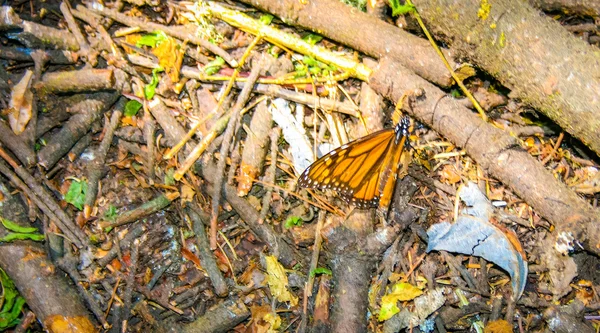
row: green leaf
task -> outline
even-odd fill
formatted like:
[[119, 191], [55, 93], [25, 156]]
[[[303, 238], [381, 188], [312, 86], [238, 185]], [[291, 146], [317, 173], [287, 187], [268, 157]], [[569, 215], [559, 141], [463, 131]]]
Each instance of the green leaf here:
[[299, 217], [293, 216], [291, 217], [289, 217], [284, 224], [284, 226], [287, 230], [288, 229], [295, 226], [300, 226], [303, 224], [303, 220]]
[[136, 100], [129, 100], [126, 104], [124, 110], [124, 115], [129, 117], [137, 115], [138, 111], [142, 108], [142, 104]]
[[216, 73], [222, 68], [225, 63], [224, 59], [218, 56], [214, 59], [214, 60], [205, 65], [204, 69], [203, 67], [204, 72], [208, 75], [212, 75]]
[[117, 210], [115, 206], [111, 205], [110, 204], [106, 212], [105, 213], [105, 218], [108, 220], [113, 221], [117, 215]]
[[462, 97], [462, 93], [461, 92], [459, 89], [452, 89], [451, 92], [451, 96], [454, 98], [458, 98]]
[[326, 268], [322, 267], [319, 267], [312, 270], [311, 269], [310, 276], [313, 277], [320, 274], [332, 275], [332, 271]]
[[303, 40], [311, 45], [314, 45], [322, 40], [323, 38], [322, 36], [315, 34], [309, 34], [305, 36], [301, 39]]
[[269, 14], [264, 14], [262, 15], [261, 15], [259, 20], [262, 24], [266, 25], [270, 25], [274, 17], [273, 15]]
[[11, 327], [16, 326], [20, 322], [19, 318], [22, 308], [25, 303], [25, 299], [19, 295], [15, 302], [13, 307], [6, 312], [0, 312], [0, 329], [2, 330]]
[[153, 98], [155, 94], [155, 90], [159, 82], [158, 73], [163, 71], [163, 69], [161, 68], [154, 68], [152, 72], [152, 81], [144, 87], [144, 95], [147, 100], [149, 100]]
[[5, 242], [11, 242], [15, 240], [24, 240], [43, 241], [45, 238], [45, 236], [41, 234], [21, 233], [8, 233], [5, 237], [1, 237], [0, 239], [0, 243]]
[[136, 45], [137, 47], [146, 46], [153, 48], [157, 46], [168, 38], [166, 34], [162, 31], [158, 30], [154, 32], [143, 36], [137, 41]]
[[11, 310], [13, 306], [15, 301], [18, 296], [18, 293], [15, 287], [13, 282], [10, 278], [5, 271], [0, 268], [0, 283], [2, 286], [3, 292], [0, 296], [4, 297], [0, 300], [0, 304], [3, 304], [1, 310], [0, 308], [0, 313], [4, 313]]
[[175, 183], [174, 177], [175, 169], [174, 168], [170, 168], [165, 171], [164, 181], [165, 185], [170, 186], [175, 185], [176, 181]]
[[314, 58], [310, 56], [304, 56], [302, 61], [305, 65], [310, 67], [313, 66], [319, 66], [319, 61], [318, 61]]
[[406, 14], [415, 12], [416, 10], [415, 6], [412, 4], [401, 4], [399, 0], [390, 0], [390, 6], [392, 9], [392, 16], [404, 15]]
[[23, 227], [19, 225], [16, 223], [4, 218], [0, 217], [0, 221], [5, 228], [11, 231], [21, 233], [29, 233], [38, 232], [37, 228], [33, 227]]
[[71, 204], [80, 210], [83, 210], [84, 203], [87, 190], [87, 182], [85, 181], [73, 179], [70, 186], [68, 191], [64, 198], [66, 202]]

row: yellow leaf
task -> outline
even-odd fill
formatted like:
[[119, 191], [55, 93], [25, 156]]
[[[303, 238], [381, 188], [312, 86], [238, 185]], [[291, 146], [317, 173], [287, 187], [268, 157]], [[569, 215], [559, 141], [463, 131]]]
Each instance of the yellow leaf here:
[[186, 184], [184, 184], [181, 188], [181, 197], [182, 203], [188, 202], [192, 202], [195, 193], [194, 189], [190, 186]]
[[498, 320], [494, 321], [488, 322], [484, 329], [484, 333], [512, 333], [513, 331], [512, 326], [505, 320]]
[[257, 333], [277, 333], [281, 325], [281, 317], [274, 313], [269, 305], [264, 305], [262, 306], [252, 306], [250, 310], [252, 315], [252, 324], [251, 331]]
[[180, 44], [172, 38], [168, 36], [168, 38], [152, 49], [152, 53], [159, 59], [159, 63], [160, 67], [164, 69], [171, 79], [172, 82], [175, 83], [179, 81], [179, 72], [180, 68], [183, 58], [183, 50]]
[[423, 291], [420, 289], [408, 283], [404, 282], [400, 282], [393, 285], [391, 293], [386, 295], [382, 297], [381, 308], [378, 319], [381, 321], [387, 320], [400, 311], [397, 305], [397, 301], [408, 301], [422, 295]]
[[275, 256], [265, 256], [266, 265], [266, 269], [268, 274], [268, 283], [272, 296], [276, 297], [278, 301], [283, 302], [290, 302], [290, 305], [294, 306], [298, 304], [298, 298], [291, 293], [288, 289], [288, 279], [284, 267], [280, 264]]

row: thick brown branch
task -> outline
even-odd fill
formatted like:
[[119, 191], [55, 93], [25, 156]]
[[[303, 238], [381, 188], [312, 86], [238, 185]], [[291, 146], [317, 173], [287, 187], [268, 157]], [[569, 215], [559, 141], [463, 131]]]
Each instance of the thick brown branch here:
[[436, 33], [448, 36], [454, 48], [491, 74], [512, 90], [512, 94], [541, 111], [556, 122], [568, 132], [581, 140], [597, 153], [600, 153], [600, 97], [600, 59], [595, 48], [574, 36], [552, 19], [544, 16], [525, 2], [517, 0], [494, 2], [488, 10], [480, 8], [481, 1], [475, 0], [421, 0], [415, 2], [419, 11]]
[[393, 61], [384, 60], [374, 72], [370, 80], [373, 88], [391, 100], [397, 101], [408, 92], [423, 89], [425, 95], [414, 102], [409, 112], [457, 145], [465, 148], [471, 157], [478, 162], [481, 167], [510, 187], [540, 214], [556, 226], [558, 235], [562, 237], [570, 233], [578, 240], [585, 243], [587, 249], [597, 254], [600, 254], [600, 231], [597, 227], [598, 213], [582, 199], [560, 182], [538, 162], [524, 150], [520, 148], [516, 140], [507, 133], [483, 121], [475, 114], [437, 88]]

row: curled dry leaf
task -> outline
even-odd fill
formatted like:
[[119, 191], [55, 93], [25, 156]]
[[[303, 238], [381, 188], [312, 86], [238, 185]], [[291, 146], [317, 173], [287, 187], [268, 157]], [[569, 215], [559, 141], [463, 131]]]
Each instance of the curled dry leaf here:
[[21, 134], [24, 130], [32, 116], [32, 105], [33, 95], [30, 89], [31, 81], [33, 75], [33, 71], [27, 70], [19, 82], [13, 88], [9, 104], [8, 117], [11, 128], [16, 135]]
[[491, 204], [474, 183], [470, 182], [459, 190], [458, 194], [461, 198], [470, 208], [465, 209], [454, 224], [443, 222], [431, 226], [427, 232], [429, 239], [427, 252], [434, 250], [441, 251], [441, 250], [463, 254], [483, 257], [499, 266], [509, 273], [512, 281], [513, 293], [517, 300], [521, 295], [525, 286], [527, 274], [527, 263], [519, 251], [512, 243], [516, 240], [509, 237], [500, 229], [491, 223], [493, 208]]
[[401, 282], [393, 285], [391, 293], [387, 294], [382, 297], [380, 313], [378, 319], [381, 321], [387, 320], [400, 311], [397, 305], [398, 301], [408, 301], [413, 299], [423, 294], [423, 291], [415, 286], [405, 282]]
[[284, 267], [280, 264], [275, 256], [265, 256], [266, 268], [268, 275], [268, 284], [272, 295], [280, 302], [290, 302], [290, 306], [294, 306], [298, 304], [298, 298], [289, 291], [288, 286], [288, 278], [285, 272]]
[[272, 126], [272, 116], [268, 109], [267, 101], [261, 101], [256, 108], [248, 131], [240, 164], [237, 190], [239, 196], [245, 196], [250, 190], [254, 180], [258, 175], [262, 168], [269, 144], [269, 133]]
[[413, 299], [414, 307], [409, 308], [404, 308], [398, 313], [384, 323], [383, 332], [386, 333], [398, 332], [405, 328], [418, 326], [425, 322], [429, 316], [440, 308], [445, 303], [446, 299], [444, 295], [444, 288], [437, 288]]
[[251, 307], [252, 323], [251, 332], [260, 333], [274, 333], [278, 332], [281, 325], [281, 319], [279, 315], [272, 311], [271, 306], [267, 305], [260, 306], [255, 306]]

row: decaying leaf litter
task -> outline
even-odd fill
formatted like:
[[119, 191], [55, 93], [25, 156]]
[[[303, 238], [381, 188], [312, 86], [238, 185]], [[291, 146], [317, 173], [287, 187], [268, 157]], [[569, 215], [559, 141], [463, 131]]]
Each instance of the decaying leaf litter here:
[[[549, 112], [537, 92], [561, 104], [565, 82], [558, 77], [544, 79], [541, 89], [527, 92], [502, 69], [495, 72], [486, 55], [468, 55], [469, 45], [452, 44], [452, 25], [432, 22], [432, 29], [450, 48], [442, 52], [486, 112], [486, 122], [476, 114], [416, 24], [413, 7], [390, 2], [398, 17], [387, 16], [384, 2], [368, 8], [369, 15], [333, 0], [303, 2], [255, 0], [252, 5], [203, 2], [30, 3], [2, 6], [3, 45], [0, 49], [3, 103], [0, 137], [2, 216], [0, 263], [4, 293], [0, 301], [0, 328], [98, 331], [370, 331], [534, 331], [591, 332], [598, 327], [598, 235], [596, 219], [597, 158], [584, 125], [568, 126], [568, 117]], [[391, 125], [394, 108], [412, 116], [417, 126], [410, 136], [411, 156], [404, 162], [388, 216], [348, 207], [332, 192], [297, 189], [297, 176], [317, 157], [342, 144]], [[598, 11], [591, 7], [582, 13], [565, 6], [567, 14], [558, 14], [537, 25], [572, 32], [559, 34], [577, 47], [594, 49], [598, 41], [592, 22]], [[463, 4], [456, 17], [467, 15], [496, 35], [489, 44], [510, 53], [517, 44], [498, 12], [506, 7], [477, 2]], [[509, 2], [517, 15], [539, 15], [539, 9]], [[414, 3], [426, 22], [435, 16], [429, 3]], [[347, 33], [359, 25], [364, 35]]]

